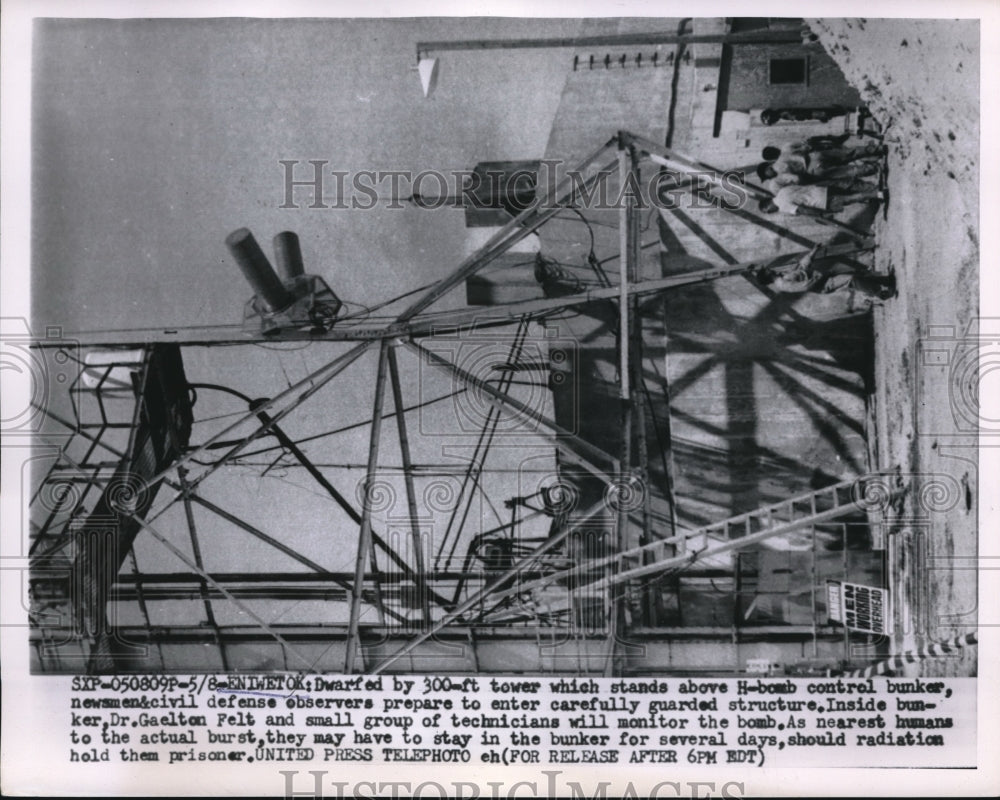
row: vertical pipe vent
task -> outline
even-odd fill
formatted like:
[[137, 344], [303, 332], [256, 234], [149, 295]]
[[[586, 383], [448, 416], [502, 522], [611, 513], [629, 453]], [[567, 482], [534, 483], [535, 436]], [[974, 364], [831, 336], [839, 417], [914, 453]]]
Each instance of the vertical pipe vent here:
[[299, 237], [293, 231], [283, 231], [273, 237], [273, 248], [275, 256], [276, 267], [280, 278], [287, 282], [295, 279], [304, 275], [304, 265], [300, 247]]

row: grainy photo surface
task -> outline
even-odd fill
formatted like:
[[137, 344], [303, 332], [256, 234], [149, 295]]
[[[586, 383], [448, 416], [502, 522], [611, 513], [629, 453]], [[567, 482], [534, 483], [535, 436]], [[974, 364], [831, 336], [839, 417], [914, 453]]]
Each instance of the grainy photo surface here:
[[4, 603], [26, 621], [4, 635], [18, 644], [18, 681], [45, 690], [56, 759], [82, 778], [74, 793], [148, 791], [143, 775], [243, 774], [272, 795], [360, 797], [386, 793], [387, 762], [400, 762], [393, 796], [523, 796], [561, 795], [695, 796], [707, 775], [710, 796], [753, 796], [761, 767], [977, 767], [981, 520], [985, 502], [979, 446], [997, 427], [983, 403], [999, 330], [980, 310], [981, 20], [835, 17], [449, 17], [377, 18], [30, 15], [27, 239], [21, 242], [31, 304], [3, 315], [5, 484], [4, 547], [23, 577]]

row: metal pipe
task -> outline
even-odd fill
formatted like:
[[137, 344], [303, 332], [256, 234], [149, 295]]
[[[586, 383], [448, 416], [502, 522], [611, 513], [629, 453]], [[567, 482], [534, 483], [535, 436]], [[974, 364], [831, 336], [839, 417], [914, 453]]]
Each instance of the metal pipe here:
[[253, 235], [247, 228], [240, 228], [227, 235], [225, 242], [227, 247], [257, 297], [268, 312], [275, 312], [288, 307], [294, 299], [281, 282]]
[[[187, 642], [211, 643], [212, 632], [200, 625], [155, 625], [148, 628], [133, 625], [115, 628], [125, 642], [151, 641], [175, 644]], [[684, 639], [691, 642], [729, 640], [732, 628], [720, 626], [653, 627], [630, 628], [629, 635], [641, 641], [651, 638], [660, 642], [666, 639]], [[562, 634], [567, 629], [536, 625], [476, 625], [474, 629], [478, 638], [487, 641], [504, 641], [510, 646], [524, 642], [536, 651], [539, 635]], [[324, 645], [343, 640], [346, 625], [335, 623], [318, 625], [288, 623], [271, 626], [287, 640]], [[655, 653], [649, 652], [641, 667], [631, 666], [625, 673], [664, 676], [689, 674], [707, 674], [714, 678], [723, 677], [722, 672], [725, 668], [707, 666], [676, 668], [668, 661], [654, 663]], [[811, 636], [811, 627], [804, 625], [763, 625], [743, 628], [745, 641], [773, 639], [804, 642]], [[268, 641], [269, 633], [262, 634], [252, 625], [229, 625], [222, 628], [223, 636], [232, 643]], [[398, 629], [365, 623], [360, 628], [385, 648], [406, 641]], [[451, 642], [466, 642], [470, 627], [456, 624], [438, 635], [441, 639]], [[823, 638], [832, 639], [839, 636], [840, 627], [825, 626], [819, 631]], [[603, 632], [581, 633], [580, 639], [595, 640], [604, 638]], [[67, 629], [53, 627], [36, 629], [32, 635], [41, 635], [44, 631], [61, 632]], [[317, 662], [312, 669], [333, 672], [335, 667]], [[510, 673], [510, 661], [504, 660], [502, 674]], [[430, 652], [447, 659], [439, 646]], [[466, 661], [461, 673], [468, 674], [468, 665]], [[453, 663], [458, 662], [460, 656], [454, 655]], [[739, 677], [745, 677], [746, 673], [735, 673]]]
[[[179, 483], [183, 492], [183, 502], [194, 561], [198, 569], [204, 571], [205, 567], [201, 552], [193, 510], [191, 496], [186, 479], [186, 471], [185, 467], [179, 467], [178, 472]], [[208, 592], [208, 587], [206, 581], [201, 581], [199, 587], [199, 593], [202, 599], [207, 623], [214, 631], [224, 672], [229, 671], [229, 666], [225, 648], [219, 634], [219, 628]], [[141, 585], [137, 591], [139, 599], [143, 597]]]
[[[629, 243], [629, 231], [631, 194], [620, 203], [619, 211], [619, 357], [620, 398], [624, 406], [628, 403], [630, 395], [630, 379], [628, 365], [629, 328], [628, 323], [629, 317], [628, 300], [630, 248]], [[627, 147], [623, 134], [619, 133], [618, 167], [620, 195], [624, 195], [627, 181], [631, 174], [629, 168]]]
[[[621, 474], [618, 478], [622, 489], [631, 478], [632, 456], [631, 451], [632, 421], [630, 349], [633, 324], [630, 313], [629, 285], [636, 279], [634, 256], [632, 245], [633, 195], [628, 190], [636, 177], [630, 151], [631, 147], [627, 132], [621, 131], [617, 135], [618, 147], [617, 157], [619, 185], [619, 295], [618, 299], [619, 317], [618, 343], [619, 347], [618, 371], [619, 375], [620, 454]], [[607, 654], [604, 663], [604, 677], [614, 677], [616, 666], [618, 629], [621, 610], [620, 597], [611, 597], [609, 601]], [[628, 546], [629, 515], [625, 497], [620, 497], [617, 512], [616, 549], [623, 552]]]
[[399, 442], [410, 523], [415, 566], [418, 579], [417, 584], [419, 590], [424, 621], [428, 626], [431, 621], [429, 598], [425, 589], [426, 573], [423, 548], [418, 518], [418, 512], [409, 440], [404, 411], [405, 409], [398, 365], [394, 344], [387, 349], [388, 363]]
[[355, 569], [355, 577], [351, 602], [349, 628], [345, 657], [344, 672], [350, 675], [354, 670], [356, 653], [359, 648], [360, 639], [358, 630], [364, 578], [364, 562], [371, 548], [372, 485], [378, 465], [382, 415], [385, 395], [389, 340], [382, 340], [377, 371], [372, 425], [370, 434], [368, 468], [365, 480], [362, 514]]
[[293, 231], [283, 231], [274, 236], [272, 242], [278, 274], [282, 278], [288, 282], [304, 275], [304, 264], [301, 252], [299, 237]]
[[792, 30], [752, 31], [718, 34], [688, 34], [672, 32], [655, 32], [569, 37], [498, 39], [440, 40], [417, 42], [416, 49], [418, 58], [430, 52], [438, 51], [518, 49], [531, 48], [563, 48], [584, 49], [590, 47], [616, 47], [630, 45], [693, 44], [789, 44], [802, 42], [802, 33], [797, 29]]
[[[354, 570], [316, 572], [295, 571], [267, 572], [210, 572], [213, 580], [228, 585], [233, 584], [296, 585], [336, 582], [339, 591], [349, 591]], [[179, 572], [145, 573], [136, 574], [123, 573], [115, 577], [115, 583], [122, 586], [141, 584], [150, 586], [191, 584], [197, 586], [203, 579], [196, 573]], [[427, 574], [428, 578], [437, 582], [448, 582], [457, 581], [470, 576], [477, 577], [488, 575], [489, 571], [481, 570], [452, 570], [432, 571]], [[383, 583], [390, 586], [403, 584], [412, 579], [405, 574], [394, 572], [382, 575]], [[700, 572], [710, 577], [725, 577], [730, 574], [722, 569]], [[537, 570], [523, 574], [539, 576], [547, 573]], [[364, 575], [365, 581], [374, 580], [374, 574], [369, 572]], [[509, 522], [502, 529], [510, 528]]]

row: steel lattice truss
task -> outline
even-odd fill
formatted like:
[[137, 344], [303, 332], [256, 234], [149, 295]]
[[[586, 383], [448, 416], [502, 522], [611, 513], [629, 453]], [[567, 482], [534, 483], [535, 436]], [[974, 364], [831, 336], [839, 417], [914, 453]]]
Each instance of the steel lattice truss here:
[[[817, 536], [842, 540], [845, 575], [851, 526], [867, 527], [889, 499], [877, 477], [844, 481], [696, 528], [679, 525], [669, 463], [657, 480], [650, 480], [651, 451], [672, 452], [669, 430], [657, 432], [649, 404], [648, 304], [675, 289], [795, 263], [815, 243], [766, 219], [759, 222], [786, 232], [797, 248], [781, 254], [652, 278], [642, 275], [639, 199], [626, 193], [615, 215], [618, 275], [541, 298], [437, 312], [430, 307], [530, 235], [576, 206], [579, 192], [611, 177], [623, 188], [645, 167], [668, 171], [694, 191], [710, 167], [623, 131], [577, 165], [584, 184], [560, 183], [530, 204], [457, 268], [393, 316], [346, 319], [323, 330], [291, 328], [255, 341], [350, 343], [321, 366], [272, 396], [258, 400], [226, 388], [181, 384], [180, 347], [246, 344], [254, 339], [234, 326], [100, 333], [77, 337], [79, 347], [126, 347], [141, 352], [141, 364], [107, 361], [87, 388], [78, 380], [73, 389], [99, 409], [95, 423], [75, 404], [71, 416], [40, 408], [62, 428], [52, 463], [32, 499], [32, 635], [39, 671], [278, 669], [359, 672], [554, 671], [614, 675], [656, 670], [698, 671], [675, 662], [677, 642], [708, 642], [710, 646], [776, 641], [819, 652], [819, 642], [848, 645], [846, 631], [823, 624], [816, 612]], [[333, 503], [332, 524], [353, 531], [354, 570], [334, 571], [281, 535], [271, 534], [212, 494], [213, 475], [268, 449], [308, 473], [311, 488]], [[618, 443], [596, 442], [562, 413], [517, 390], [553, 350], [534, 350], [525, 342], [569, 311], [608, 310], [604, 334], [615, 343], [616, 396], [607, 408]], [[346, 493], [283, 427], [299, 410], [324, 401], [340, 380], [367, 380], [356, 365], [376, 354], [374, 397], [368, 428], [368, 459], [357, 496]], [[482, 406], [475, 448], [462, 466], [450, 465], [460, 489], [429, 517], [426, 477], [450, 466], [416, 464], [415, 402], [406, 396], [413, 367], [439, 374], [454, 393], [467, 392]], [[766, 540], [798, 538], [796, 565], [812, 575], [812, 619], [800, 625], [748, 623], [768, 589], [756, 585], [750, 602], [747, 554]], [[492, 499], [484, 488], [488, 454], [504, 440], [506, 419], [553, 453], [560, 477], [535, 493]], [[298, 565], [296, 570], [221, 571], [206, 569], [205, 518], [222, 520]], [[684, 579], [732, 593], [736, 617], [714, 625], [685, 623], [663, 609], [663, 592], [675, 591], [679, 608]], [[220, 388], [237, 397], [246, 410], [194, 446], [189, 392]], [[507, 351], [487, 377], [454, 362], [440, 342], [483, 333], [499, 333]], [[830, 219], [822, 220], [846, 242], [822, 245], [817, 257], [846, 259], [873, 247], [871, 240]], [[140, 536], [158, 543], [184, 570], [139, 570], [131, 542]], [[286, 622], [266, 610], [265, 601], [316, 603], [332, 610], [310, 624]], [[389, 519], [380, 506], [389, 473], [404, 512]], [[174, 603], [169, 621], [155, 620], [149, 610], [157, 603]], [[496, 523], [487, 527], [472, 500], [491, 504]], [[126, 605], [139, 611], [140, 621], [123, 622], [112, 610]], [[180, 513], [187, 533], [183, 545], [167, 522]], [[122, 367], [133, 369], [133, 386], [114, 385]], [[767, 191], [745, 184], [748, 197], [765, 198]], [[388, 465], [387, 441], [399, 463]]]

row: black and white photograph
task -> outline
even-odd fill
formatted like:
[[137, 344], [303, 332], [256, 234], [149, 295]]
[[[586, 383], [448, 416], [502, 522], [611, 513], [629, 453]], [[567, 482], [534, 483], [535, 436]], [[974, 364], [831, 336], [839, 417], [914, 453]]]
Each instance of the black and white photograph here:
[[3, 21], [3, 441], [3, 792], [13, 796], [158, 794], [365, 797], [742, 797], [793, 794], [994, 794], [1000, 784], [988, 752], [995, 725], [989, 631], [995, 625], [996, 383], [1000, 333], [991, 278], [997, 157], [990, 151], [996, 4], [790, 4], [777, 16], [684, 16], [681, 4], [367, 8], [338, 3], [14, 3]]

